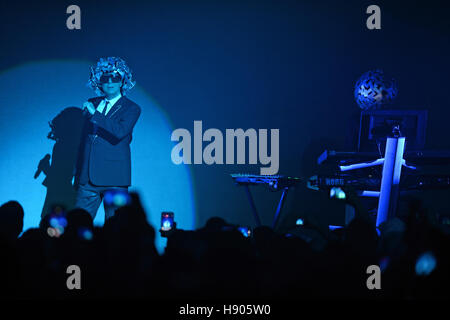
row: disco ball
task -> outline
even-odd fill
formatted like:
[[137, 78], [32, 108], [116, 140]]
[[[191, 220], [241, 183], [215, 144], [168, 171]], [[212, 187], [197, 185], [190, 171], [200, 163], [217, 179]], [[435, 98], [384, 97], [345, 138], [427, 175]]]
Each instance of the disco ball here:
[[394, 79], [387, 80], [382, 70], [376, 70], [372, 71], [369, 71], [365, 73], [360, 77], [355, 86], [354, 96], [356, 101], [360, 108], [364, 110], [373, 109], [379, 109], [392, 102], [396, 97], [398, 93], [397, 83]]

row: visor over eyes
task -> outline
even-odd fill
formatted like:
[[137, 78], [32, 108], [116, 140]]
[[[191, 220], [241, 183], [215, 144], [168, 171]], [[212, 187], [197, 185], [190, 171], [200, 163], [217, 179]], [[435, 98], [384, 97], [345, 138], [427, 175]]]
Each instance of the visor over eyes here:
[[120, 83], [122, 80], [122, 78], [120, 74], [118, 73], [112, 73], [108, 74], [103, 74], [100, 78], [100, 83], [108, 83], [110, 78], [112, 83]]

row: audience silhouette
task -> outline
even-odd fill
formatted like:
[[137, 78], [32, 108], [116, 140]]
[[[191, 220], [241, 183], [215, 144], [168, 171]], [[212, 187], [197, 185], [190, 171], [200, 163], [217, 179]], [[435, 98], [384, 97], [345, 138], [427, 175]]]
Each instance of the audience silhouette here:
[[[377, 230], [356, 198], [350, 190], [348, 200], [356, 209], [356, 216], [349, 225], [337, 230], [322, 230], [307, 221], [282, 234], [266, 226], [255, 228], [250, 236], [245, 236], [236, 226], [219, 217], [210, 218], [204, 226], [196, 230], [175, 229], [170, 232], [160, 231], [162, 236], [167, 237], [167, 244], [163, 254], [158, 254], [155, 245], [155, 230], [148, 222], [138, 194], [131, 192], [131, 204], [118, 208], [114, 216], [106, 221], [103, 227], [95, 227], [91, 217], [84, 209], [74, 209], [66, 212], [63, 206], [53, 206], [38, 228], [31, 228], [22, 233], [24, 210], [18, 202], [10, 201], [0, 206], [0, 247], [3, 257], [0, 271], [3, 276], [1, 296], [5, 298], [34, 299], [135, 298], [179, 299], [194, 298], [265, 298], [288, 299], [311, 298], [354, 298], [358, 299], [448, 297], [450, 240], [448, 226], [441, 224], [415, 199], [410, 200], [405, 220], [395, 218], [387, 221]], [[366, 269], [371, 265], [379, 266], [382, 276], [382, 290], [369, 290], [366, 283], [369, 276]], [[81, 271], [81, 290], [70, 290], [67, 286], [67, 267], [77, 265]]]

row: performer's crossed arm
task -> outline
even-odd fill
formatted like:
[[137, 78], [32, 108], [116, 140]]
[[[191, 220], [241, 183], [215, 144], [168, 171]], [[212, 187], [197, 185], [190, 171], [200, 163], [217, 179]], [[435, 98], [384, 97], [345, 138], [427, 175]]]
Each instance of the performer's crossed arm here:
[[141, 111], [140, 106], [134, 105], [119, 119], [113, 119], [102, 114], [93, 107], [86, 107], [91, 115], [90, 120], [92, 122], [110, 133], [115, 137], [120, 140], [127, 136], [127, 135], [131, 133], [140, 115]]

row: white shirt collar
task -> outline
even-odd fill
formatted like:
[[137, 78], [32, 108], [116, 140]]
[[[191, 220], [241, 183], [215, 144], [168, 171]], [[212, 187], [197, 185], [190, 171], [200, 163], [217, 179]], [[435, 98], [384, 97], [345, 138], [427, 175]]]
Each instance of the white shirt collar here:
[[109, 106], [113, 107], [112, 106], [123, 96], [119, 93], [120, 94], [116, 97], [110, 100], [108, 100], [105, 96], [104, 100], [109, 101]]

